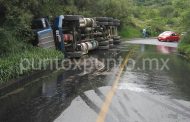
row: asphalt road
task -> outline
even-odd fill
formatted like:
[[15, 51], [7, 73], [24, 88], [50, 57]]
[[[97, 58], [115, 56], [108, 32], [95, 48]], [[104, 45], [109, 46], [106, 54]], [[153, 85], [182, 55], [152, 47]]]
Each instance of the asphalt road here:
[[[71, 122], [111, 122], [189, 122], [190, 118], [190, 78], [189, 74], [190, 70], [190, 63], [177, 54], [176, 43], [161, 43], [154, 39], [136, 39], [138, 40], [125, 41], [120, 45], [108, 51], [100, 51], [92, 52], [90, 55], [83, 58], [80, 66], [85, 66], [83, 61], [87, 60], [94, 61], [90, 68], [78, 68], [65, 71], [65, 70], [53, 73], [43, 77], [12, 92], [0, 97], [0, 120], [7, 122], [17, 121], [22, 122]], [[145, 63], [143, 61], [149, 59], [153, 60], [153, 64]], [[113, 59], [111, 63], [105, 61]]]
[[173, 43], [169, 42], [161, 42], [154, 38], [149, 38], [145, 39], [134, 39], [126, 42], [126, 43], [135, 44], [139, 44], [154, 45], [158, 45], [172, 47], [177, 47], [178, 45], [178, 43], [176, 42], [171, 42]]

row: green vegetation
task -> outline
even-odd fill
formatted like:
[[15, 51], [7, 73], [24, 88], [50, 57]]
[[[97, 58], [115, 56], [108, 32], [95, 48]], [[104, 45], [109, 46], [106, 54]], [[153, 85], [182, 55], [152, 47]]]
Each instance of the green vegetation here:
[[160, 33], [167, 30], [172, 30], [180, 33], [184, 31], [186, 26], [185, 23], [189, 23], [183, 19], [188, 15], [190, 15], [188, 13], [190, 10], [190, 1], [188, 0], [182, 0], [184, 1], [176, 0], [135, 0], [134, 6], [132, 9], [132, 11], [130, 17], [131, 23], [137, 27], [138, 28], [151, 28], [151, 30], [152, 36], [156, 36]]
[[[120, 35], [126, 38], [142, 37], [141, 32], [143, 28], [148, 28], [151, 33], [151, 36], [157, 36], [161, 32], [167, 30], [172, 30], [180, 33], [185, 32], [189, 29], [190, 25], [190, 0], [132, 0], [93, 0], [13, 0], [1, 0], [0, 3], [0, 54], [1, 60], [0, 66], [4, 65], [13, 64], [17, 63], [19, 55], [25, 57], [27, 52], [32, 57], [36, 57], [39, 55], [44, 56], [44, 50], [40, 50], [32, 47], [31, 48], [29, 43], [33, 38], [33, 34], [30, 27], [30, 23], [33, 18], [44, 17], [48, 16], [52, 21], [55, 16], [67, 14], [80, 14], [88, 17], [101, 16], [109, 16], [120, 19], [122, 24], [120, 30]], [[190, 46], [189, 32], [183, 39], [179, 47], [180, 51], [184, 52], [190, 55]], [[11, 78], [15, 78], [19, 74], [13, 69], [5, 68], [1, 69], [1, 73], [6, 72], [3, 74], [7, 74], [7, 71], [13, 72], [13, 76], [6, 76], [6, 78], [1, 74], [1, 82], [5, 81]], [[56, 55], [51, 55], [51, 53], [46, 53], [46, 56], [50, 57], [54, 57]], [[34, 50], [38, 50], [36, 54], [32, 56]], [[7, 60], [11, 58], [16, 59], [15, 61]], [[55, 52], [51, 50], [47, 52]], [[7, 63], [4, 62], [7, 61]]]
[[184, 8], [186, 10], [183, 14], [183, 16], [181, 20], [182, 21], [181, 24], [182, 22], [181, 26], [183, 27], [183, 31], [187, 33], [185, 34], [184, 35], [178, 47], [178, 49], [181, 53], [185, 54], [188, 59], [190, 60], [190, 20], [189, 22], [190, 16], [190, 1], [188, 1], [184, 0], [187, 2], [185, 3], [184, 1], [183, 5], [181, 2], [181, 4], [177, 3]]
[[[11, 54], [7, 57], [4, 57], [0, 59], [0, 79], [0, 84], [5, 82], [11, 79], [13, 79], [17, 78], [21, 75], [32, 72], [33, 71], [32, 67], [36, 68], [45, 69], [49, 65], [50, 61], [46, 61], [42, 66], [40, 62], [41, 60], [52, 59], [61, 59], [63, 58], [63, 54], [61, 52], [54, 50], [50, 50], [38, 48], [31, 47], [23, 52], [22, 52], [15, 54]], [[21, 64], [27, 68], [23, 71], [20, 70], [22, 70], [20, 66], [20, 64]], [[30, 65], [30, 66], [27, 64], [23, 64], [26, 63], [25, 60], [26, 58], [27, 62], [31, 62]]]
[[142, 35], [139, 28], [130, 26], [126, 26], [125, 28], [124, 26], [120, 32], [120, 34], [122, 37], [129, 38], [135, 38], [133, 37], [138, 38], [142, 37]]
[[[31, 20], [35, 18], [42, 17], [46, 17], [48, 16], [50, 20], [59, 15], [70, 14], [79, 14], [90, 17], [97, 16], [112, 16], [120, 19], [123, 21], [127, 21], [127, 17], [128, 9], [127, 7], [129, 4], [128, 0], [121, 0], [117, 1], [111, 0], [96, 0], [98, 1], [88, 0], [43, 0], [37, 1], [39, 0], [1, 0], [0, 3], [0, 44], [1, 42], [0, 49], [0, 83], [4, 83], [9, 80], [16, 78], [21, 75], [19, 72], [19, 63], [22, 58], [34, 59], [43, 58], [54, 58], [57, 56], [62, 58], [63, 54], [57, 52], [53, 50], [44, 50], [32, 47], [31, 47], [29, 42], [33, 39], [33, 34], [31, 28]], [[29, 69], [23, 73], [30, 73], [32, 69]], [[36, 62], [35, 65], [39, 65]]]
[[182, 40], [179, 45], [178, 48], [178, 49], [183, 55], [184, 53], [189, 60], [190, 58], [190, 31], [188, 31], [187, 34], [185, 34], [183, 38], [182, 39]]
[[[152, 36], [156, 36], [163, 31], [170, 30], [178, 32], [180, 34], [183, 32], [188, 32], [182, 38], [182, 39], [179, 45], [179, 51], [186, 55], [190, 60], [190, 31], [188, 31], [190, 28], [190, 20], [189, 22], [190, 16], [190, 1], [188, 0], [182, 0], [184, 1], [178, 0], [135, 0], [134, 5], [131, 11], [131, 13], [129, 19], [134, 26], [132, 27], [141, 28], [150, 28], [151, 30], [151, 34]], [[131, 37], [131, 36], [130, 32], [129, 34], [124, 34], [127, 36]]]

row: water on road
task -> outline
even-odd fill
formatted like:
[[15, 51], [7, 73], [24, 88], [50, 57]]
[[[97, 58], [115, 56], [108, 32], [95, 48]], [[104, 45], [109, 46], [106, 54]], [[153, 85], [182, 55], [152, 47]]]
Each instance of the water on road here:
[[[83, 68], [77, 67], [74, 69], [58, 71], [39, 78], [9, 93], [0, 96], [0, 121], [5, 122], [75, 122], [100, 122], [104, 121], [109, 122], [160, 122], [189, 122], [190, 116], [190, 63], [178, 54], [175, 46], [152, 45], [136, 44], [129, 44], [125, 42], [115, 48], [108, 51], [97, 51], [93, 52], [88, 56], [83, 57], [80, 66], [84, 67]], [[90, 64], [95, 66], [85, 69], [82, 62], [86, 60], [93, 60], [97, 63]]]

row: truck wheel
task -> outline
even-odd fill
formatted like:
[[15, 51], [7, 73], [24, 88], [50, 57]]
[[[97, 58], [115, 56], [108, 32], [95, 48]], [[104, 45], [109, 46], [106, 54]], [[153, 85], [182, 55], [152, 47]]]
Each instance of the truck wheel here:
[[103, 41], [99, 42], [99, 46], [105, 46], [109, 45], [109, 41], [105, 40], [107, 41]]
[[64, 15], [64, 20], [71, 20], [69, 21], [74, 20], [78, 20], [83, 17], [80, 15], [66, 15], [65, 17]]
[[113, 39], [109, 39], [109, 44], [113, 44]]
[[114, 44], [110, 44], [109, 47], [112, 48], [114, 47]]
[[113, 25], [116, 26], [117, 20], [115, 18], [113, 21]]
[[108, 17], [108, 22], [113, 22], [114, 19], [112, 17]]
[[121, 40], [114, 40], [114, 44], [116, 45], [121, 43]]
[[106, 40], [102, 37], [98, 37], [96, 40], [99, 42]]
[[106, 39], [102, 37], [100, 41], [100, 42], [105, 41], [106, 41]]
[[107, 22], [96, 22], [98, 26], [104, 25], [105, 26], [109, 25], [109, 23]]
[[95, 20], [101, 22], [108, 22], [108, 18], [106, 17], [96, 17]]
[[109, 27], [110, 26], [113, 26], [114, 25], [113, 22], [108, 22]]
[[112, 39], [116, 40], [120, 40], [122, 38], [119, 36], [117, 36]]
[[120, 20], [116, 19], [114, 21], [114, 25], [116, 26], [120, 26]]
[[67, 58], [78, 58], [82, 57], [83, 53], [82, 51], [77, 51], [73, 52], [67, 52], [66, 55]]
[[109, 49], [109, 45], [107, 46], [99, 46], [98, 49], [106, 50]]
[[116, 21], [115, 26], [120, 26], [120, 24], [121, 23], [117, 22]]

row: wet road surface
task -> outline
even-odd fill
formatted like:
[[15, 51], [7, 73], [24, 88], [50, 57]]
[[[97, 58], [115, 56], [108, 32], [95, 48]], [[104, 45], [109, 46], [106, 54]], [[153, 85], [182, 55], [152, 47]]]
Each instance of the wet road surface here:
[[[190, 116], [190, 78], [189, 74], [190, 70], [190, 63], [178, 54], [175, 47], [169, 44], [170, 47], [166, 47], [162, 45], [155, 45], [157, 46], [138, 44], [129, 44], [125, 42], [114, 49], [107, 51], [99, 51], [93, 52], [88, 56], [83, 57], [80, 66], [84, 68], [77, 67], [77, 69], [63, 70], [52, 73], [37, 79], [17, 89], [10, 93], [0, 96], [0, 122], [53, 122], [51, 121], [60, 122], [140, 122], [189, 122]], [[90, 64], [94, 67], [83, 67], [85, 60], [94, 61], [96, 62]], [[111, 62], [106, 62], [111, 59]], [[152, 61], [151, 64], [147, 61]]]
[[177, 47], [178, 45], [178, 43], [176, 42], [171, 42], [173, 43], [169, 42], [161, 42], [159, 41], [155, 38], [149, 38], [145, 39], [133, 39], [125, 43], [135, 44], [139, 44], [154, 45], [159, 45], [171, 47]]

